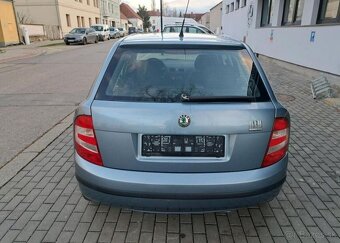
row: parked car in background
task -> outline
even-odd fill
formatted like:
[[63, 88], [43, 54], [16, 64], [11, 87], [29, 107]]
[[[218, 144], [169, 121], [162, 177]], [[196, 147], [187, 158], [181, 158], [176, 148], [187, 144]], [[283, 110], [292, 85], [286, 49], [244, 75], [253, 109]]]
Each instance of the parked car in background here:
[[[192, 33], [205, 34], [209, 34], [214, 35], [214, 32], [213, 32], [206, 27], [202, 25], [198, 25], [186, 24], [184, 26], [184, 33]], [[171, 25], [166, 25], [164, 28], [164, 32], [167, 33], [179, 33], [181, 30], [181, 24], [175, 24]]]
[[91, 28], [95, 29], [96, 32], [98, 36], [100, 41], [102, 41], [109, 40], [110, 36], [109, 26], [108, 25], [100, 24], [95, 24], [91, 26]]
[[127, 34], [127, 32], [125, 28], [118, 28], [120, 35], [120, 37], [125, 37]]
[[113, 38], [113, 39], [118, 38], [120, 38], [120, 33], [118, 29], [119, 28], [114, 27], [110, 27], [109, 29], [110, 33], [109, 32], [110, 39]]
[[132, 34], [137, 33], [137, 28], [135, 27], [129, 27], [128, 29], [128, 33], [129, 35]]
[[186, 34], [181, 39], [177, 33], [157, 34], [133, 35], [117, 42], [108, 55], [107, 61], [103, 64], [105, 68], [98, 76], [88, 97], [76, 111], [74, 125], [75, 159], [75, 172], [82, 193], [87, 199], [117, 206], [145, 211], [195, 212], [229, 210], [244, 207], [252, 206], [269, 201], [276, 197], [285, 181], [287, 172], [290, 119], [289, 113], [277, 100], [262, 67], [253, 52], [246, 44], [230, 39], [223, 39], [213, 35], [199, 34]]
[[84, 45], [85, 45], [88, 43], [97, 43], [99, 39], [99, 38], [95, 30], [91, 28], [73, 28], [69, 33], [64, 36], [64, 41], [66, 45], [72, 44], [75, 43], [80, 43]]

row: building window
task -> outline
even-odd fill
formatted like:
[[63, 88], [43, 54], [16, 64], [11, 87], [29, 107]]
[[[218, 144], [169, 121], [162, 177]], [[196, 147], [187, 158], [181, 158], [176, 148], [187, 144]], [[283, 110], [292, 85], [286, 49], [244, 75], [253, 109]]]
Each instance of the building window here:
[[245, 7], [247, 4], [247, 0], [242, 0], [241, 5], [241, 7]]
[[230, 5], [227, 5], [226, 8], [226, 13], [227, 15], [230, 11]]
[[84, 17], [81, 17], [81, 21], [82, 27], [85, 27], [85, 22]]
[[87, 5], [90, 5], [90, 0], [87, 0]]
[[96, 17], [95, 19], [95, 23], [98, 24], [99, 24], [99, 18]]
[[272, 22], [273, 14], [273, 7], [276, 1], [274, 0], [263, 0], [262, 13], [261, 22], [261, 26], [271, 26]]
[[318, 19], [317, 23], [321, 24], [324, 23], [340, 23], [340, 0], [321, 0], [320, 2], [320, 6], [319, 10]]
[[77, 16], [77, 26], [80, 27], [81, 27], [81, 25], [80, 16]]
[[66, 14], [66, 18], [67, 26], [70, 27], [71, 27], [71, 22], [70, 15], [68, 14]]
[[235, 3], [235, 10], [238, 10], [240, 5], [240, 0], [236, 0]]
[[303, 12], [304, 4], [304, 0], [286, 0], [285, 2], [285, 6], [284, 11], [282, 24], [285, 25], [290, 25], [301, 24], [301, 21]]
[[234, 10], [234, 2], [230, 4], [230, 12], [233, 12]]
[[93, 19], [89, 18], [89, 25], [91, 28], [92, 24], [92, 20]]

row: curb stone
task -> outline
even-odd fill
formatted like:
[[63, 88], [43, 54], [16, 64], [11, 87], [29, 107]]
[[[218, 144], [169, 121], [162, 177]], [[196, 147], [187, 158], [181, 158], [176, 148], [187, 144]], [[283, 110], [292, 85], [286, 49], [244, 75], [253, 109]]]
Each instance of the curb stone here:
[[37, 156], [62, 133], [68, 128], [70, 127], [73, 121], [74, 111], [65, 118], [46, 133], [14, 158], [5, 165], [0, 169], [0, 188], [6, 184], [10, 180], [28, 164]]

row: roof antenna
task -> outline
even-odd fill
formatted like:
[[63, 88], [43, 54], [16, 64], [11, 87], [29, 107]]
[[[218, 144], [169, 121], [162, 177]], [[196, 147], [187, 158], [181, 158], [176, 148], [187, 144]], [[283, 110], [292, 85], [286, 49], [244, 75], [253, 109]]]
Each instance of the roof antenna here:
[[190, 0], [188, 0], [185, 13], [184, 16], [184, 17], [181, 29], [179, 36], [181, 38], [185, 37], [184, 36], [184, 35], [183, 31], [186, 18], [187, 13]]
[[161, 33], [163, 36], [163, 0], [160, 0], [160, 13], [161, 17], [160, 15], [161, 19]]

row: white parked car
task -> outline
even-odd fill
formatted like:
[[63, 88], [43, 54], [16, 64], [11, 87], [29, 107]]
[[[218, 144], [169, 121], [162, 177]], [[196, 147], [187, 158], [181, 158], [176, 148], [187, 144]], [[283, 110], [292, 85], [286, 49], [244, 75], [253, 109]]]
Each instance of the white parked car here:
[[110, 39], [110, 35], [109, 26], [104, 24], [94, 24], [96, 25], [92, 25], [91, 28], [95, 29], [95, 30], [98, 35], [100, 41], [110, 40], [108, 39]]
[[127, 30], [124, 28], [118, 28], [118, 29], [120, 33], [120, 37], [123, 37], [127, 35]]
[[[190, 33], [205, 34], [209, 34], [214, 35], [215, 33], [210, 30], [206, 27], [202, 25], [185, 24], [184, 27], [183, 32], [186, 33]], [[181, 30], [181, 24], [172, 24], [170, 25], [165, 25], [164, 30], [165, 33], [179, 33]]]

